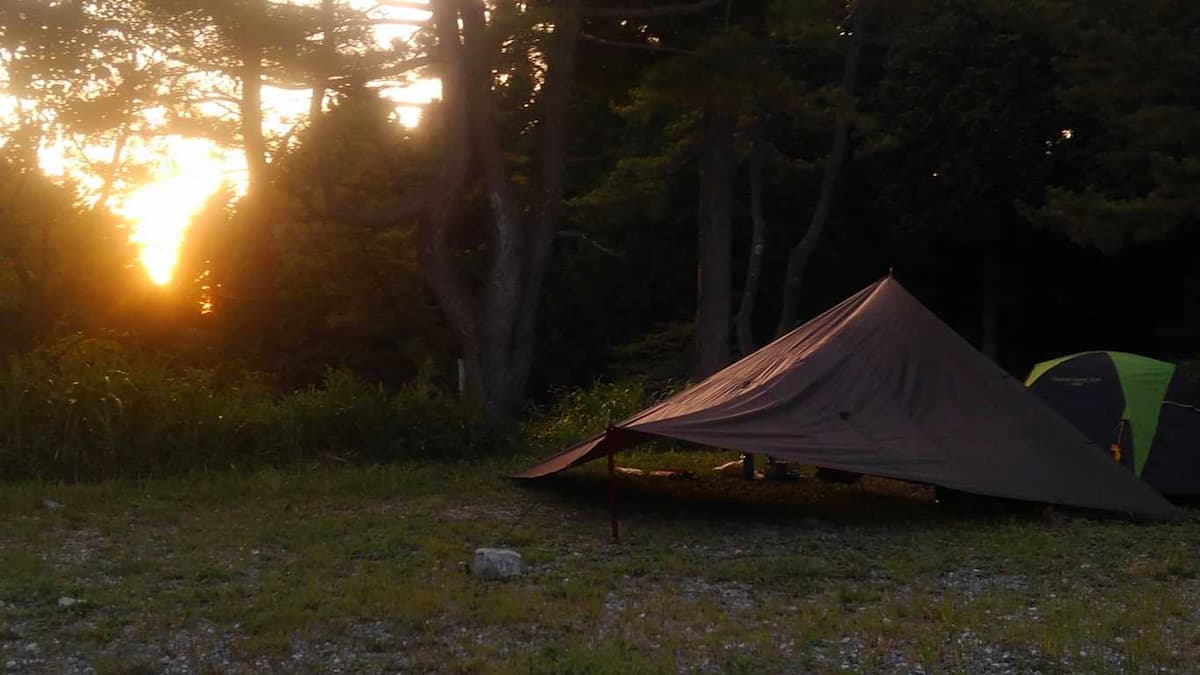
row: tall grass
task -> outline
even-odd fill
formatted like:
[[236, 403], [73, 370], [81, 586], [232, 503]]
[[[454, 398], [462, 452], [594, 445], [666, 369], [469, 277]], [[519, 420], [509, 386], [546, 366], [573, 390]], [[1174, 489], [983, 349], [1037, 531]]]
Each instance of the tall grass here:
[[278, 392], [260, 376], [180, 368], [160, 358], [132, 354], [111, 341], [87, 340], [46, 348], [27, 355], [10, 357], [0, 370], [0, 477], [80, 480], [104, 477], [138, 477], [190, 471], [279, 466], [321, 461], [386, 461], [402, 457], [442, 458], [467, 456], [494, 450], [500, 443], [481, 418], [455, 399], [420, 379], [396, 393], [366, 382], [346, 370], [330, 369], [320, 384], [292, 392]]
[[668, 383], [659, 390], [652, 390], [640, 379], [629, 379], [611, 383], [598, 383], [586, 389], [571, 389], [560, 392], [554, 404], [534, 414], [525, 426], [525, 444], [534, 450], [546, 452], [560, 449], [584, 439], [628, 418], [641, 410], [678, 391], [680, 383]]

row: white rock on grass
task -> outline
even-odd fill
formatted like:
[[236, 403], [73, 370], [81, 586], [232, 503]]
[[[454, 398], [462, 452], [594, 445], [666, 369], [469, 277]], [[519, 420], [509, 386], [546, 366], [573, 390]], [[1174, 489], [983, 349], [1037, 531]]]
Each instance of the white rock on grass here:
[[51, 499], [47, 498], [42, 500], [41, 504], [44, 509], [51, 510], [56, 510], [64, 508], [64, 505]]
[[514, 578], [522, 573], [523, 562], [521, 554], [511, 550], [491, 548], [480, 548], [475, 551], [474, 563], [472, 569], [474, 575], [482, 579], [493, 580]]
[[63, 607], [65, 608], [74, 606], [83, 602], [82, 600], [65, 596], [61, 596], [63, 597], [58, 598], [57, 603], [59, 607]]

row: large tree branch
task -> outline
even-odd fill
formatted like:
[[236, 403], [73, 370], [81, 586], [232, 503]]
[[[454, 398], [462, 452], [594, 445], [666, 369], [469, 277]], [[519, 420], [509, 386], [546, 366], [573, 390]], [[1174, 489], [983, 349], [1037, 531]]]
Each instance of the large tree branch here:
[[232, 95], [220, 93], [212, 93], [196, 96], [190, 96], [179, 99], [180, 103], [187, 105], [191, 105], [205, 103], [214, 103], [227, 104], [237, 106], [241, 105], [241, 98]]
[[436, 63], [436, 58], [433, 54], [410, 58], [403, 61], [387, 64], [376, 64], [370, 79], [374, 80], [379, 79], [386, 79], [407, 73], [412, 71]]
[[262, 80], [262, 85], [274, 89], [293, 91], [303, 91], [312, 89], [312, 82], [286, 81], [267, 77]]
[[736, 336], [739, 350], [744, 357], [754, 351], [757, 346], [753, 337], [752, 324], [753, 313], [760, 283], [762, 263], [765, 247], [765, 237], [766, 223], [763, 212], [762, 197], [762, 168], [764, 137], [762, 115], [754, 124], [750, 163], [750, 209], [752, 221], [752, 238], [743, 290], [737, 314], [735, 318]]
[[589, 33], [581, 32], [579, 37], [585, 41], [601, 45], [619, 48], [632, 49], [646, 51], [682, 54], [693, 54], [694, 52], [690, 50], [651, 43], [633, 42], [613, 40], [599, 37]]
[[808, 229], [799, 243], [794, 246], [789, 253], [780, 318], [776, 330], [776, 336], [782, 335], [792, 329], [796, 321], [796, 306], [801, 286], [808, 262], [818, 243], [829, 220], [834, 204], [838, 178], [849, 152], [850, 111], [846, 109], [854, 94], [857, 80], [859, 59], [863, 43], [866, 19], [870, 0], [857, 0], [854, 13], [852, 33], [844, 62], [841, 86], [843, 100], [838, 103], [834, 138], [828, 159], [825, 164], [820, 195]]
[[403, 196], [400, 202], [388, 208], [348, 208], [337, 215], [337, 220], [347, 224], [372, 228], [393, 226], [406, 220], [417, 217], [428, 211], [428, 201], [424, 193], [425, 186], [407, 191]]
[[323, 109], [324, 99], [329, 83], [329, 66], [337, 59], [336, 16], [335, 0], [322, 0], [320, 17], [321, 21], [322, 38], [318, 51], [318, 57], [315, 61], [309, 112], [310, 122], [316, 120], [320, 115]]
[[434, 0], [432, 7], [438, 40], [436, 49], [441, 67], [438, 73], [442, 82], [443, 101], [440, 117], [441, 162], [435, 182], [430, 188], [425, 219], [420, 228], [419, 255], [426, 282], [458, 340], [469, 375], [468, 382], [474, 395], [482, 395], [480, 378], [479, 329], [477, 318], [477, 304], [460, 274], [454, 267], [449, 246], [450, 230], [458, 215], [465, 187], [469, 159], [467, 138], [469, 133], [468, 102], [464, 79], [464, 62], [458, 28], [459, 15], [456, 0]]
[[242, 64], [240, 74], [242, 91], [239, 99], [241, 130], [248, 171], [247, 196], [258, 197], [262, 189], [266, 187], [267, 177], [267, 149], [262, 127], [263, 123], [262, 102], [261, 97], [263, 85], [261, 58], [261, 47], [256, 44], [246, 44], [242, 50]]
[[126, 125], [122, 124], [118, 129], [118, 133], [110, 160], [102, 171], [102, 186], [99, 197], [93, 205], [93, 209], [102, 210], [107, 207], [108, 202], [112, 195], [121, 171], [121, 163], [124, 150], [131, 133]]
[[525, 280], [526, 289], [518, 320], [514, 350], [515, 369], [522, 385], [527, 378], [532, 363], [535, 321], [547, 264], [561, 217], [565, 182], [567, 149], [571, 112], [571, 99], [576, 73], [577, 49], [581, 28], [580, 0], [564, 0], [555, 18], [555, 32], [547, 52], [547, 68], [542, 99], [543, 122], [538, 151], [538, 187], [532, 213], [530, 253]]
[[722, 5], [723, 0], [701, 0], [698, 2], [687, 4], [661, 5], [648, 7], [632, 8], [591, 7], [585, 6], [581, 7], [581, 12], [584, 16], [600, 18], [647, 18], [702, 13]]
[[560, 230], [557, 234], [561, 237], [576, 239], [581, 241], [604, 255], [623, 260], [625, 259], [625, 255], [617, 250], [600, 243], [584, 232], [571, 230]]
[[385, 8], [405, 9], [434, 12], [436, 14], [434, 7], [436, 0], [431, 2], [422, 0], [379, 0], [376, 4], [370, 11], [379, 8]]
[[[484, 189], [491, 209], [493, 254], [484, 293], [484, 313], [482, 320], [485, 377], [504, 376], [514, 335], [515, 321], [524, 289], [522, 272], [527, 254], [524, 223], [515, 192], [510, 182], [507, 162], [492, 108], [491, 95], [492, 73], [483, 0], [467, 0], [462, 3], [463, 48], [473, 144], [483, 173]], [[506, 382], [488, 382], [488, 393], [507, 391]]]
[[702, 206], [698, 220], [698, 253], [696, 318], [697, 352], [696, 377], [707, 377], [728, 363], [730, 352], [732, 273], [731, 265], [734, 162], [733, 139], [737, 123], [734, 115], [710, 104], [703, 112], [703, 147], [701, 159], [701, 194]]
[[420, 19], [390, 18], [377, 18], [368, 20], [369, 24], [375, 26], [389, 25], [394, 26], [405, 26], [424, 27], [430, 25], [432, 18]]

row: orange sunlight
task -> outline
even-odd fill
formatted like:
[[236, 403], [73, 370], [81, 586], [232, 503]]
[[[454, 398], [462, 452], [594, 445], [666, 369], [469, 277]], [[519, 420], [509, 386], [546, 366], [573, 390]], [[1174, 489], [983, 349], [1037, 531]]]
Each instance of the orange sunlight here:
[[[174, 136], [165, 140], [163, 151], [153, 153], [156, 163], [153, 181], [113, 200], [113, 210], [130, 220], [133, 233], [131, 239], [140, 249], [140, 258], [154, 284], [165, 285], [170, 281], [186, 231], [193, 217], [223, 181], [229, 181], [240, 194], [244, 189], [245, 165], [244, 155], [233, 149], [220, 149], [208, 141]], [[424, 79], [403, 87], [386, 87], [380, 92], [395, 104], [398, 122], [409, 127], [418, 125], [422, 109], [419, 105], [440, 97], [440, 80]], [[296, 123], [307, 107], [308, 92], [292, 92], [265, 88], [263, 92], [265, 126], [269, 129], [284, 129]], [[52, 153], [43, 153], [42, 163], [62, 171], [63, 160]]]
[[[139, 248], [141, 261], [153, 283], [163, 286], [171, 281], [181, 245], [193, 217], [223, 182], [232, 185], [235, 193], [245, 192], [245, 157], [236, 148], [221, 148], [203, 139], [170, 136], [146, 142], [130, 142], [125, 157], [140, 164], [150, 164], [151, 183], [113, 194], [109, 203], [113, 211], [130, 221], [132, 242]], [[44, 146], [39, 153], [41, 167], [50, 175], [73, 179], [86, 193], [98, 194], [100, 180], [84, 169], [88, 159], [103, 161], [112, 151], [107, 147], [74, 148], [62, 140]], [[419, 123], [423, 105], [440, 97], [440, 82], [436, 79], [403, 80], [396, 82], [375, 83], [380, 95], [394, 103], [397, 122], [411, 128]], [[310, 92], [305, 90], [285, 90], [263, 87], [263, 123], [270, 137], [306, 123]], [[431, 14], [415, 6], [397, 7], [368, 0], [351, 0], [352, 6], [369, 9], [376, 18], [423, 21]], [[385, 46], [394, 40], [409, 40], [417, 26], [402, 23], [377, 25], [375, 35], [378, 46]], [[17, 101], [0, 96], [0, 119], [15, 115]], [[310, 5], [317, 0], [290, 0]]]
[[154, 171], [155, 181], [133, 191], [115, 204], [113, 210], [131, 221], [132, 231], [131, 241], [140, 248], [140, 260], [154, 284], [165, 285], [171, 280], [183, 239], [192, 218], [226, 178], [221, 154], [208, 141], [171, 136], [167, 141], [167, 152], [160, 158]]

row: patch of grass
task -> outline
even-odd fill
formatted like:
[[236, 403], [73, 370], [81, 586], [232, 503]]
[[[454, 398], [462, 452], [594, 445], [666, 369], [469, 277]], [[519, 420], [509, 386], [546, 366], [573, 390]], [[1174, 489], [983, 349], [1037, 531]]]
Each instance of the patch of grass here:
[[131, 663], [122, 659], [103, 657], [95, 661], [94, 666], [97, 675], [152, 675], [159, 672], [154, 664], [145, 662], [135, 662]]
[[[170, 643], [188, 644], [212, 670], [320, 669], [336, 655], [347, 669], [458, 672], [657, 672], [702, 669], [736, 672], [971, 670], [1094, 672], [1188, 668], [1200, 654], [1199, 524], [1145, 525], [1075, 513], [1061, 527], [1042, 523], [1035, 509], [983, 514], [950, 513], [936, 506], [922, 489], [878, 480], [859, 486], [827, 485], [811, 478], [784, 484], [748, 483], [710, 473], [728, 455], [664, 452], [633, 454], [624, 462], [692, 470], [694, 480], [621, 479], [619, 493], [624, 539], [611, 544], [603, 470], [589, 467], [564, 480], [531, 486], [502, 478], [519, 460], [204, 475], [64, 487], [35, 482], [15, 484], [0, 497], [0, 647], [57, 639], [56, 653], [80, 655], [100, 672], [158, 662]], [[511, 583], [483, 583], [464, 571], [479, 546], [510, 546], [521, 550], [529, 572]], [[59, 595], [84, 598], [84, 606], [57, 607]], [[61, 510], [40, 507], [46, 497], [65, 505]]]
[[528, 673], [540, 675], [622, 675], [626, 673], [674, 673], [674, 662], [663, 655], [648, 654], [628, 643], [619, 640], [597, 646], [581, 643], [561, 645], [556, 644], [545, 647], [529, 656], [527, 660], [518, 659], [496, 672], [502, 673]]
[[431, 384], [431, 378], [423, 374], [395, 392], [366, 381], [347, 369], [329, 369], [318, 384], [290, 391], [281, 390], [262, 374], [183, 368], [160, 356], [140, 353], [109, 340], [74, 338], [0, 361], [0, 476], [79, 482], [118, 477], [137, 479], [194, 472], [259, 471], [255, 485], [269, 494], [284, 484], [273, 468], [334, 463], [353, 464], [419, 458], [428, 460], [471, 457], [507, 447], [484, 421], [481, 412]]

